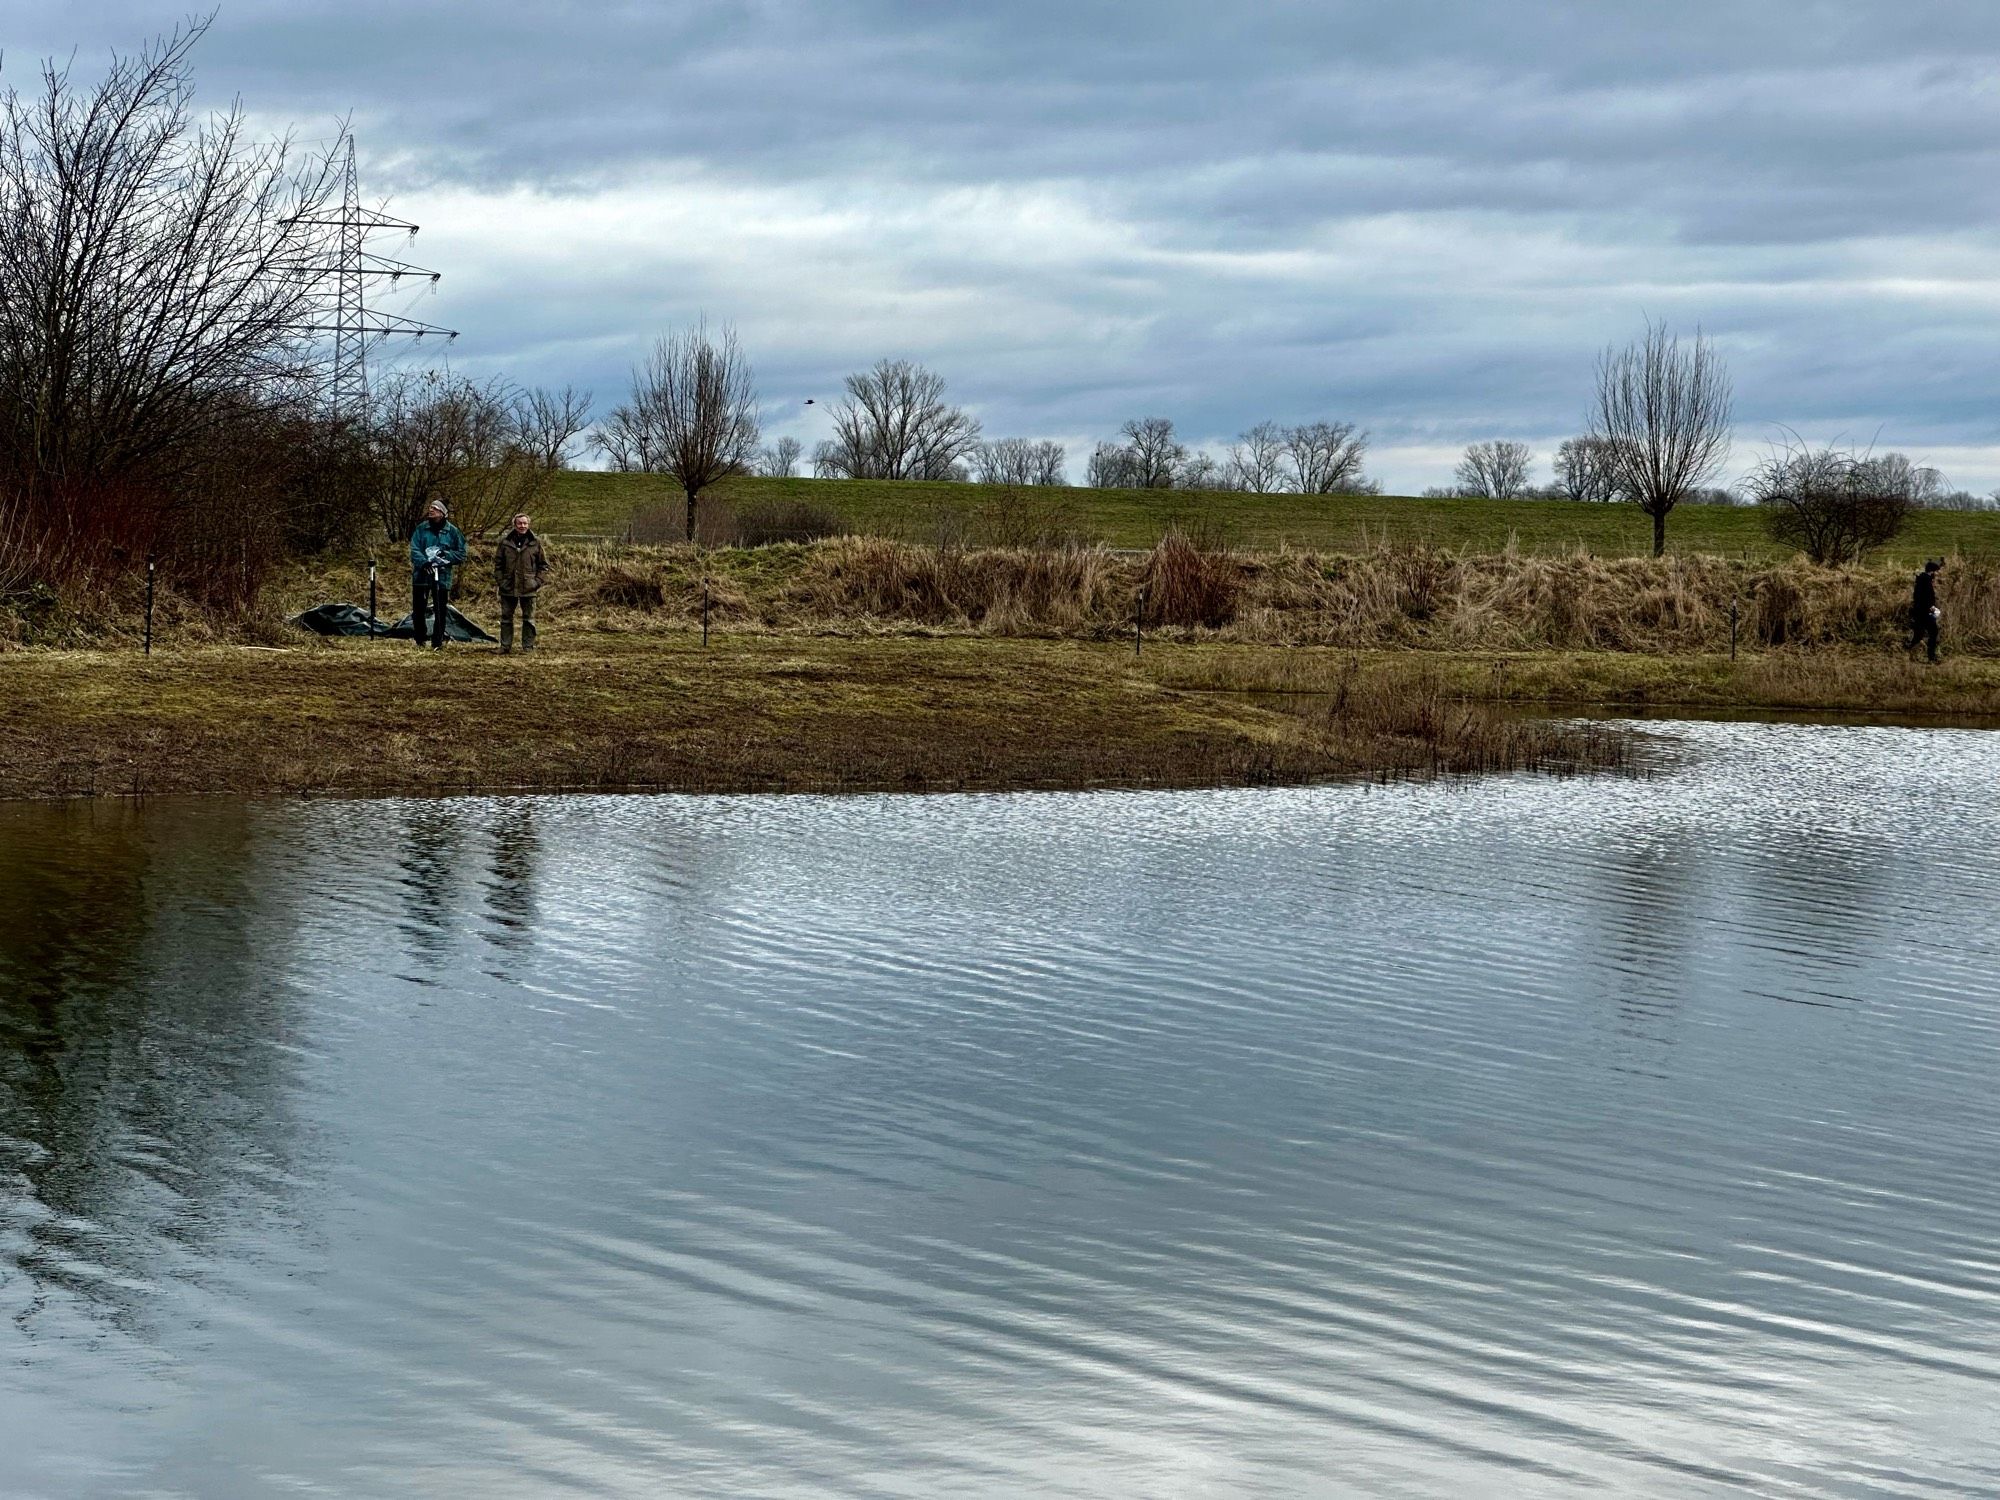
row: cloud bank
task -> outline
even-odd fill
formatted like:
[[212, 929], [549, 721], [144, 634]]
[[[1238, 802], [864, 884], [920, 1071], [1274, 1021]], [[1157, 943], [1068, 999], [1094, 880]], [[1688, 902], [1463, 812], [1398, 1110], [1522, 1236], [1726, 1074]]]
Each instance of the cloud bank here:
[[[1996, 284], [2000, 12], [1974, 3], [1558, 4], [1018, 3], [963, 8], [885, 0], [687, 0], [677, 5], [234, 0], [196, 54], [203, 94], [315, 132], [352, 113], [369, 190], [424, 226], [418, 257], [447, 274], [418, 314], [465, 330], [453, 360], [532, 383], [581, 382], [609, 398], [653, 334], [702, 314], [736, 324], [756, 364], [774, 432], [821, 437], [802, 402], [884, 354], [930, 362], [996, 434], [1060, 438], [1081, 449], [1135, 415], [1171, 415], [1190, 439], [1219, 444], [1257, 420], [1354, 419], [1375, 434], [1375, 470], [1396, 490], [1443, 482], [1459, 445], [1503, 435], [1549, 449], [1581, 423], [1596, 352], [1659, 317], [1715, 336], [1737, 379], [1740, 468], [1776, 425], [1909, 451], [1974, 489], [2000, 486], [2000, 282]], [[79, 70], [159, 28], [156, 9], [116, 0], [36, 9], [0, 28], [9, 80], [21, 83], [30, 58], [77, 49]]]

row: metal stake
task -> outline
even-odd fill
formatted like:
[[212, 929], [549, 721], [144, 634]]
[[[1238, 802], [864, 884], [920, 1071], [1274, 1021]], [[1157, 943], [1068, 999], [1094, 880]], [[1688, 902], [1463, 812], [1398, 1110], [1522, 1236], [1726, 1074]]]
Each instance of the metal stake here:
[[1143, 623], [1148, 586], [1142, 583], [1139, 588], [1135, 603], [1134, 630], [1134, 652], [1136, 658], [1141, 654]]
[[709, 625], [710, 597], [708, 580], [704, 577], [702, 587], [701, 616], [702, 644], [706, 647], [709, 642]]
[[153, 556], [149, 555], [147, 561], [147, 580], [145, 614], [144, 655], [150, 656], [153, 641], [154, 623], [155, 579], [156, 564]]
[[1730, 617], [1730, 658], [1733, 663], [1737, 658], [1737, 651], [1740, 599], [1732, 598]]
[[368, 633], [371, 640], [375, 637], [377, 618], [377, 563], [372, 557], [369, 562], [369, 612]]

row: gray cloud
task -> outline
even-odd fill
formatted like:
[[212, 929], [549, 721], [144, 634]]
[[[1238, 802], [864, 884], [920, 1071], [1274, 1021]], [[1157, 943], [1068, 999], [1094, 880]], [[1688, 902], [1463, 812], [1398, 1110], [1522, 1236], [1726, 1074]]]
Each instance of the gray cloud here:
[[[694, 0], [673, 6], [292, 0], [234, 0], [198, 54], [204, 91], [306, 129], [352, 109], [373, 187], [426, 226], [421, 252], [448, 280], [423, 313], [467, 330], [455, 358], [530, 380], [582, 379], [609, 393], [652, 333], [703, 310], [742, 327], [779, 426], [813, 437], [796, 404], [885, 352], [932, 361], [995, 430], [1086, 440], [1141, 412], [1173, 415], [1192, 437], [1221, 440], [1262, 417], [1354, 417], [1375, 431], [1391, 482], [1409, 488], [1444, 478], [1437, 450], [1500, 434], [1550, 444], [1580, 420], [1595, 352], [1651, 315], [1706, 327], [1729, 353], [1747, 440], [1777, 422], [1954, 456], [1956, 480], [2000, 484], [1994, 259], [2000, 14], [1985, 4], [1695, 0], [1669, 10], [1586, 3], [1099, 4], [1040, 0], [960, 9], [917, 0]], [[78, 46], [85, 63], [158, 27], [154, 8], [118, 1], [24, 12], [0, 28], [13, 80], [27, 57]]]

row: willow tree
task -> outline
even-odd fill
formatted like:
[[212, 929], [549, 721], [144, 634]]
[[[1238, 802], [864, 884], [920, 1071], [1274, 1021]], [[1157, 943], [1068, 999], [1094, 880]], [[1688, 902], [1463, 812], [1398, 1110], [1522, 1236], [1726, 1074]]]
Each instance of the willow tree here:
[[1685, 343], [1668, 328], [1648, 321], [1644, 338], [1622, 348], [1608, 348], [1599, 361], [1595, 404], [1588, 435], [1606, 446], [1602, 449], [1616, 478], [1616, 491], [1628, 495], [1653, 522], [1654, 556], [1664, 554], [1668, 513], [1723, 466], [1730, 448], [1733, 401], [1731, 379], [1711, 343], [1698, 331]]
[[597, 442], [617, 468], [663, 473], [674, 479], [685, 496], [685, 535], [690, 542], [696, 537], [697, 509], [703, 492], [724, 479], [752, 472], [758, 451], [760, 421], [752, 371], [731, 327], [712, 335], [703, 321], [659, 338], [644, 364], [634, 370], [630, 399], [614, 409], [597, 434]]

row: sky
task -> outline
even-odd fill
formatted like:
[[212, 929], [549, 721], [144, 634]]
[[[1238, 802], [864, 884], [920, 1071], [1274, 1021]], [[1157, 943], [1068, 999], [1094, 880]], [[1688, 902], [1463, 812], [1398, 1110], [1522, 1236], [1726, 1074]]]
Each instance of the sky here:
[[[1547, 457], [1584, 423], [1597, 356], [1657, 320], [1713, 338], [1736, 382], [1737, 439], [1724, 480], [1739, 476], [1784, 433], [1908, 453], [1982, 494], [2000, 484], [2000, 7], [1989, 0], [1681, 0], [1672, 7], [1615, 0], [1187, 3], [1176, 0], [704, 0], [518, 4], [499, 0], [225, 0], [194, 58], [201, 104], [240, 100], [262, 126], [318, 140], [351, 117], [368, 199], [424, 226], [414, 246], [381, 245], [444, 273], [434, 295], [387, 305], [459, 330], [452, 366], [529, 385], [580, 384], [609, 407], [653, 337], [700, 317], [736, 328], [757, 373], [768, 437], [824, 438], [842, 376], [890, 356], [930, 365], [993, 435], [1060, 439], [1080, 458], [1130, 417], [1169, 416], [1187, 441], [1218, 449], [1255, 421], [1347, 420], [1372, 434], [1370, 471], [1396, 493], [1445, 483], [1465, 443], [1512, 437]], [[0, 0], [0, 83], [29, 84], [36, 59], [74, 52], [80, 74], [174, 23], [181, 11], [123, 0]], [[432, 360], [428, 347], [387, 352], [401, 364]]]

